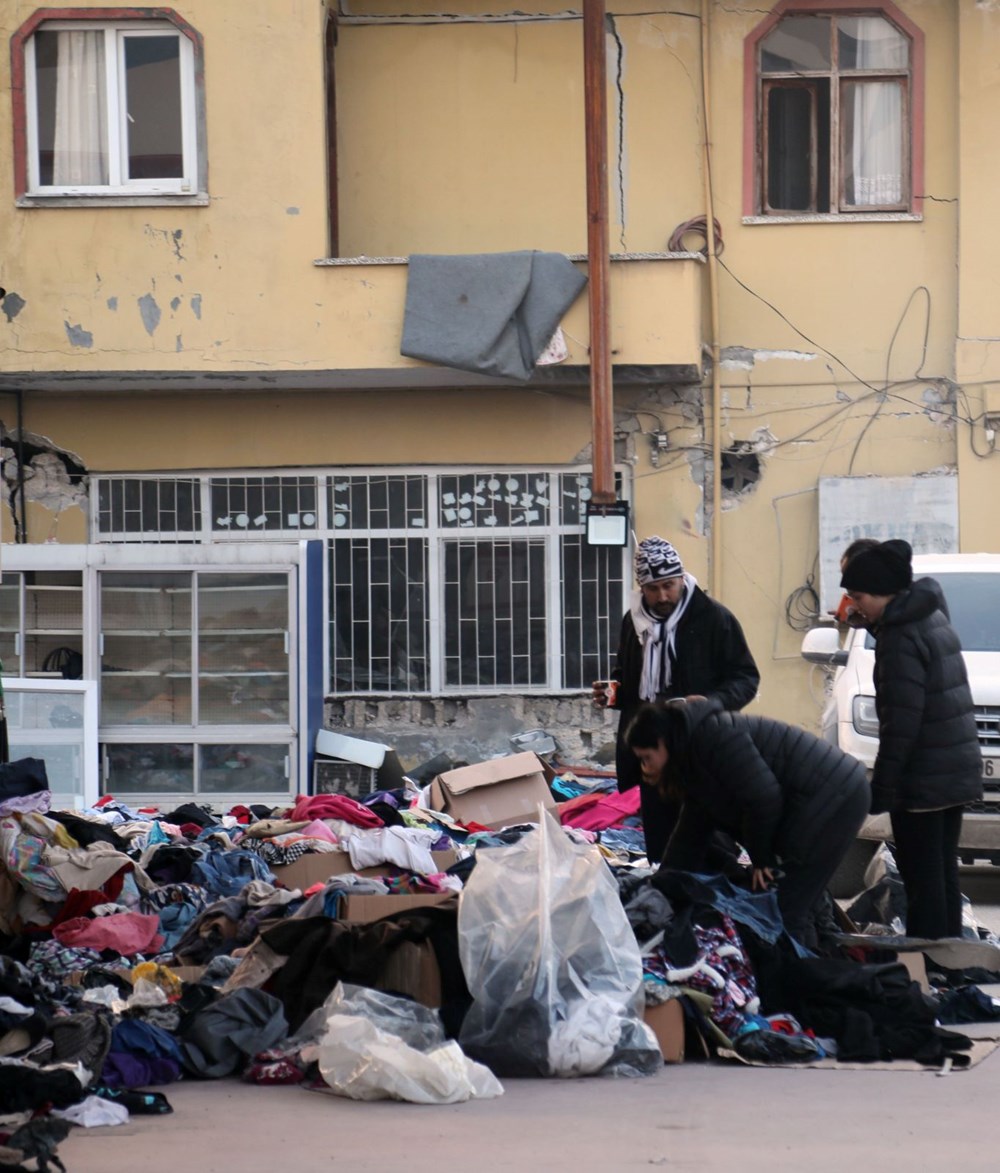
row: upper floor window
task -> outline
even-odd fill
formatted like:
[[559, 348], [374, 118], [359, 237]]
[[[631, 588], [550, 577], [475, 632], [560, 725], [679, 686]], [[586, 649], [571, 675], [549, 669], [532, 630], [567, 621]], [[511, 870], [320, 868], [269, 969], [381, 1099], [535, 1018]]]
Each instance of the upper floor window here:
[[922, 39], [912, 25], [889, 14], [889, 6], [843, 5], [833, 0], [829, 12], [796, 11], [793, 0], [750, 37], [754, 74], [754, 191], [749, 215], [778, 216], [908, 213], [915, 209], [914, 180], [923, 158], [915, 154], [922, 127], [922, 107], [919, 96]]
[[43, 10], [14, 36], [15, 72], [23, 70], [23, 96], [14, 112], [20, 149], [14, 153], [20, 165], [18, 195], [32, 198], [133, 198], [195, 196], [204, 188], [197, 79], [200, 56], [198, 39], [186, 25], [175, 19], [123, 19], [123, 10], [105, 10], [108, 20], [54, 19], [66, 16], [66, 10]]

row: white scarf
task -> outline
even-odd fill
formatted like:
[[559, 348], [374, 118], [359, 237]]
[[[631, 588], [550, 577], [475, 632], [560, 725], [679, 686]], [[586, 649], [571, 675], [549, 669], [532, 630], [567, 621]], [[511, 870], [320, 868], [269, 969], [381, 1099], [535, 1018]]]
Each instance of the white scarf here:
[[634, 592], [631, 610], [632, 619], [643, 654], [643, 661], [639, 692], [640, 698], [645, 701], [654, 701], [669, 688], [672, 677], [672, 660], [676, 654], [675, 640], [677, 628], [693, 595], [697, 582], [692, 574], [684, 573], [685, 589], [680, 601], [668, 617], [662, 618], [650, 612], [645, 606], [641, 590]]

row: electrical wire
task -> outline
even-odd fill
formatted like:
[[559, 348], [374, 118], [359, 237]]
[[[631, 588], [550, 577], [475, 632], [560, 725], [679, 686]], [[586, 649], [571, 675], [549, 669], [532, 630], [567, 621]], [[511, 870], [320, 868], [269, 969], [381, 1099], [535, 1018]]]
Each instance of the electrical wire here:
[[[704, 247], [698, 251], [703, 255], [708, 256], [708, 223], [706, 215], [700, 215], [683, 222], [675, 228], [668, 239], [667, 252], [680, 252], [691, 251], [684, 248], [683, 243], [683, 237], [688, 234], [695, 233], [701, 236], [705, 241]], [[722, 238], [721, 226], [717, 218], [713, 217], [715, 241], [716, 245], [716, 258], [725, 250]]]
[[796, 632], [805, 632], [814, 627], [820, 616], [820, 602], [813, 574], [809, 574], [804, 585], [798, 587], [789, 594], [784, 605], [786, 625]]

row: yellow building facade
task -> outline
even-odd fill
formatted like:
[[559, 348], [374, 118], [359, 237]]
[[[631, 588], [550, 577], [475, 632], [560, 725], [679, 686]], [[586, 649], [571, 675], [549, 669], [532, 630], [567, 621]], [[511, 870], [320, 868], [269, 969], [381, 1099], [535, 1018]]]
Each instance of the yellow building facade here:
[[[0, 101], [9, 189], [0, 204], [4, 584], [9, 590], [2, 654], [8, 676], [53, 675], [41, 662], [64, 643], [83, 650], [83, 679], [97, 681], [103, 787], [144, 795], [304, 791], [320, 692], [326, 724], [399, 743], [411, 763], [444, 748], [495, 753], [526, 726], [542, 725], [576, 758], [598, 756], [614, 724], [590, 709], [585, 685], [606, 672], [630, 584], [627, 551], [587, 551], [582, 536], [591, 443], [586, 292], [562, 315], [560, 359], [521, 382], [401, 355], [411, 257], [555, 252], [587, 272], [581, 12], [549, 2], [513, 7], [376, 0], [190, 0], [174, 9], [4, 2], [0, 17], [10, 50]], [[757, 711], [815, 727], [823, 689], [798, 656], [802, 631], [831, 604], [830, 552], [850, 536], [914, 536], [917, 549], [1000, 550], [996, 509], [1000, 380], [994, 109], [1000, 79], [1000, 7], [938, 0], [783, 0], [770, 11], [688, 0], [660, 13], [626, 0], [609, 8], [606, 43], [616, 468], [635, 532], [671, 538], [689, 570], [740, 617], [763, 675]], [[80, 575], [79, 613], [67, 627], [30, 619], [32, 591], [64, 586], [60, 575]], [[110, 621], [128, 584], [185, 595], [182, 610]], [[210, 601], [240, 567], [259, 613], [244, 627], [224, 625], [241, 595]], [[240, 789], [235, 745], [275, 748], [260, 779]], [[247, 694], [285, 653], [289, 698]], [[843, 483], [871, 477], [864, 512], [845, 514]], [[141, 745], [161, 764], [130, 784], [142, 754], [117, 758], [107, 747]], [[125, 631], [176, 641], [130, 658]], [[304, 594], [304, 540], [318, 543], [313, 596]], [[703, 236], [709, 195], [720, 232], [714, 259]], [[266, 595], [287, 590], [290, 612], [279, 622]], [[183, 769], [172, 776], [161, 758], [181, 745]], [[265, 647], [258, 661], [232, 648], [240, 638]], [[923, 484], [934, 482], [932, 526], [924, 512]], [[164, 681], [184, 677], [181, 701]], [[722, 509], [712, 499], [718, 461]]]

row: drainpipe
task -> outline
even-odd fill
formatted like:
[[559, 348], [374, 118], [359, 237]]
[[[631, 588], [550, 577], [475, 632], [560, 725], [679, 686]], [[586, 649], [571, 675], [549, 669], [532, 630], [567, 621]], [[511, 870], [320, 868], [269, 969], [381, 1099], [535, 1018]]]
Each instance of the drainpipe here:
[[721, 407], [720, 334], [718, 265], [711, 163], [711, 139], [710, 68], [709, 52], [710, 34], [709, 0], [701, 0], [701, 62], [704, 132], [703, 158], [704, 194], [706, 211], [710, 316], [710, 343], [712, 370], [712, 387], [711, 391], [713, 490], [711, 574], [711, 588], [715, 599], [722, 601], [722, 558]]
[[614, 482], [613, 392], [609, 332], [610, 302], [609, 293], [610, 259], [609, 249], [607, 157], [606, 24], [605, 0], [583, 0], [583, 17], [587, 212], [588, 222], [588, 288], [590, 339], [590, 382], [593, 466], [592, 501], [594, 505], [610, 505], [616, 502]]
[[17, 508], [13, 510], [15, 522], [15, 541], [22, 544], [27, 542], [25, 501], [24, 490], [25, 479], [24, 474], [24, 392], [22, 388], [18, 388], [16, 393], [18, 438], [17, 443], [17, 459], [18, 465], [17, 488], [18, 505], [20, 509], [20, 525], [17, 524]]

